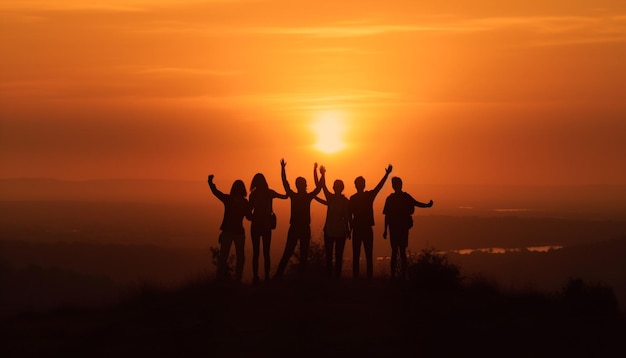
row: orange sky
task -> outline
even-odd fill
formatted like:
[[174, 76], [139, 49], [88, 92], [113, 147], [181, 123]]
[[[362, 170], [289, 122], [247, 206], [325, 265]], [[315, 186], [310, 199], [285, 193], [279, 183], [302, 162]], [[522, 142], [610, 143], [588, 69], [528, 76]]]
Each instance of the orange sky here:
[[[350, 183], [359, 174], [368, 178], [368, 187], [375, 185], [388, 163], [394, 164], [394, 173], [413, 183], [530, 184], [626, 184], [626, 2], [602, 0], [572, 2], [565, 7], [562, 1], [531, 0], [515, 5], [500, 1], [382, 1], [194, 0], [58, 0], [54, 1], [4, 0], [0, 3], [0, 177], [45, 177], [67, 179], [130, 178], [197, 179], [212, 173], [225, 182], [239, 177], [247, 181], [259, 170], [279, 184], [280, 157], [286, 157], [290, 179], [300, 174], [310, 178], [314, 160], [327, 165], [330, 180], [340, 177]], [[345, 149], [328, 155], [315, 149], [314, 123], [325, 110], [340, 114]]]

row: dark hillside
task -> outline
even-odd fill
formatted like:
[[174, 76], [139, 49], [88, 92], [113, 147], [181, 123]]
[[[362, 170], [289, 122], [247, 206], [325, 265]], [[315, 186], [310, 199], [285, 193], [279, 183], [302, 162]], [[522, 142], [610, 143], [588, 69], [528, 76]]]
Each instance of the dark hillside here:
[[577, 277], [589, 282], [596, 282], [608, 285], [614, 289], [622, 309], [626, 308], [626, 267], [623, 260], [626, 255], [626, 236], [609, 240], [575, 245], [545, 252], [532, 252], [525, 250], [503, 254], [493, 254], [481, 252], [474, 252], [470, 254], [462, 254], [448, 253], [450, 260], [461, 267], [465, 275], [481, 274], [494, 279], [502, 286], [512, 289], [531, 288], [545, 292], [553, 290], [572, 277]]
[[626, 333], [625, 321], [608, 289], [591, 287], [580, 281], [572, 283], [559, 294], [547, 295], [530, 292], [511, 294], [502, 293], [497, 287], [479, 282], [457, 287], [430, 288], [416, 285], [415, 281], [393, 282], [385, 280], [332, 282], [321, 278], [300, 279], [288, 276], [282, 280], [256, 286], [219, 283], [204, 279], [170, 290], [147, 287], [120, 303], [106, 308], [86, 310], [68, 308], [42, 313], [23, 314], [2, 322], [0, 334], [5, 341], [2, 345], [6, 357], [50, 356], [131, 357], [213, 356], [219, 357], [386, 356], [460, 356], [555, 357], [617, 356], [625, 350], [621, 341]]

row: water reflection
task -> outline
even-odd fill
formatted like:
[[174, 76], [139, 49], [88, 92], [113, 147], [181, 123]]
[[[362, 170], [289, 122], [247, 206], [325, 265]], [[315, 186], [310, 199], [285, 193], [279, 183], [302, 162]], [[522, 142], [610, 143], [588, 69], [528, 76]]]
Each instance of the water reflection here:
[[[455, 253], [464, 255], [466, 254], [479, 253], [500, 254], [522, 252], [526, 251], [529, 252], [547, 252], [561, 249], [565, 246], [555, 245], [548, 245], [544, 246], [531, 246], [523, 248], [504, 248], [498, 247], [482, 248], [460, 249], [456, 250], [440, 251], [439, 254]], [[390, 256], [378, 256], [375, 261], [386, 261], [390, 260]], [[345, 260], [350, 260], [350, 258], [345, 258]]]
[[535, 252], [546, 252], [556, 250], [563, 248], [563, 246], [555, 245], [548, 245], [544, 246], [531, 246], [523, 248], [503, 248], [499, 247], [481, 248], [463, 249], [455, 250], [451, 250], [447, 251], [448, 253], [469, 254], [476, 252], [488, 253], [493, 254], [500, 254], [518, 252], [526, 251]]

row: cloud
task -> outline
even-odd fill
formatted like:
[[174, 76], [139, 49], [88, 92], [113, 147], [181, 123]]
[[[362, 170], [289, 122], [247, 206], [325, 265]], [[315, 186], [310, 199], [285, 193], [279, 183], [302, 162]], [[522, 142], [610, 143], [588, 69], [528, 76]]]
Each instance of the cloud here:
[[[142, 11], [146, 8], [139, 5], [146, 5], [147, 1], [110, 1], [106, 2], [94, 0], [78, 1], [52, 1], [30, 0], [20, 0], [16, 1], [8, 0], [0, 3], [0, 10], [17, 11], [35, 11], [39, 12], [58, 11], [75, 11], [79, 10], [96, 11], [133, 12]], [[159, 1], [163, 3], [166, 1]], [[160, 2], [157, 0], [155, 2]]]
[[212, 25], [188, 22], [188, 23], [176, 21], [153, 22], [149, 28], [137, 29], [132, 32], [163, 34], [192, 34], [210, 36], [230, 36], [234, 35], [247, 36], [298, 36], [312, 38], [348, 38], [374, 36], [398, 33], [437, 32], [462, 32], [483, 30], [482, 28], [456, 25], [433, 26], [381, 24], [359, 25], [344, 25], [340, 24], [334, 25], [290, 26], [246, 26]]
[[311, 26], [261, 27], [251, 27], [230, 31], [250, 34], [265, 35], [301, 36], [316, 38], [362, 37], [401, 33], [451, 33], [496, 32], [511, 29], [525, 30], [534, 35], [543, 37], [542, 41], [533, 41], [532, 44], [545, 43], [558, 44], [604, 42], [619, 42], [626, 41], [626, 15], [604, 16], [513, 16], [451, 19], [448, 15], [447, 20], [443, 20], [438, 16], [424, 16], [421, 24], [389, 24], [372, 22], [365, 24], [361, 21], [332, 25]]
[[596, 17], [576, 16], [512, 16], [508, 17], [491, 17], [474, 19], [469, 21], [487, 28], [496, 29], [504, 27], [526, 27], [535, 28], [544, 31], [562, 31], [568, 29], [579, 28], [591, 24], [599, 22], [600, 18]]
[[495, 17], [475, 19], [469, 21], [477, 26], [482, 27], [489, 31], [501, 31], [514, 28], [528, 31], [533, 36], [529, 36], [529, 44], [536, 46], [555, 46], [581, 44], [626, 42], [626, 16], [618, 15], [616, 16], [537, 16], [515, 17]]
[[195, 68], [175, 67], [153, 67], [139, 68], [132, 71], [137, 74], [152, 74], [175, 75], [196, 75], [219, 76], [235, 76], [240, 74], [240, 71], [212, 70]]
[[[511, 16], [466, 18], [449, 16], [425, 15], [414, 22], [397, 23], [387, 20], [367, 20], [351, 19], [341, 22], [315, 23], [304, 26], [294, 25], [251, 25], [257, 19], [251, 19], [233, 26], [226, 23], [216, 24], [209, 24], [197, 22], [169, 21], [162, 21], [136, 31], [152, 33], [184, 33], [208, 36], [280, 36], [314, 38], [352, 38], [414, 33], [463, 34], [486, 32], [498, 32], [510, 30], [526, 31], [530, 35], [529, 40], [530, 44], [548, 43], [564, 43], [617, 42], [626, 41], [626, 15], [602, 16]], [[310, 51], [329, 52], [343, 52], [346, 48], [336, 47], [326, 47]], [[540, 41], [532, 39], [532, 36], [541, 37]]]
[[63, 78], [53, 75], [44, 77], [22, 78], [11, 80], [0, 80], [0, 93], [5, 101], [7, 98], [20, 99], [29, 98], [65, 100], [88, 100], [122, 98], [149, 99], [157, 98], [161, 100], [165, 98], [177, 99], [192, 98], [201, 98], [208, 95], [219, 95], [232, 76], [240, 75], [239, 71], [230, 71], [183, 67], [159, 67], [121, 66], [103, 69], [101, 73], [97, 71], [83, 71], [80, 75], [69, 78]]
[[50, 11], [100, 10], [111, 11], [142, 11], [151, 8], [166, 6], [184, 6], [187, 4], [197, 4], [201, 2], [206, 4], [215, 3], [215, 4], [226, 3], [258, 2], [258, 0], [155, 0], [62, 0], [58, 1], [40, 0], [3, 0], [0, 4], [0, 10], [27, 10]]
[[14, 12], [0, 12], [0, 20], [6, 24], [12, 23], [25, 24], [31, 24], [43, 21], [45, 17], [38, 15], [24, 13]]
[[460, 32], [481, 30], [481, 28], [464, 26], [431, 26], [409, 25], [371, 24], [373, 25], [349, 25], [298, 27], [253, 27], [240, 30], [242, 32], [251, 34], [270, 35], [298, 35], [310, 37], [351, 37], [372, 36], [393, 33], [422, 32]]
[[617, 43], [621, 43], [626, 42], [626, 36], [620, 37], [592, 37], [582, 38], [566, 39], [544, 40], [539, 40], [533, 41], [531, 45], [538, 47], [564, 46], [571, 45], [580, 45]]
[[206, 98], [206, 101], [214, 101], [221, 104], [226, 104], [230, 103], [235, 104], [246, 103], [276, 109], [287, 112], [331, 108], [339, 106], [343, 108], [362, 106], [372, 106], [386, 104], [400, 100], [400, 94], [389, 92], [354, 89], [346, 89], [328, 92], [292, 92], [230, 96]]
[[320, 54], [341, 54], [343, 53], [348, 54], [376, 54], [381, 52], [374, 51], [370, 51], [362, 50], [356, 48], [350, 47], [314, 47], [316, 48], [295, 49], [291, 52], [305, 53]]

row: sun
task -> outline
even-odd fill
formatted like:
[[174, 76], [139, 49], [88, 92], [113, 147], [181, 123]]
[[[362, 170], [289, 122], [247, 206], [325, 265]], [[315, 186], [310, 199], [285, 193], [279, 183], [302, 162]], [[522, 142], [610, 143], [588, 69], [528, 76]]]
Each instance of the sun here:
[[319, 151], [330, 154], [338, 152], [346, 147], [342, 137], [345, 130], [344, 116], [342, 112], [334, 110], [325, 110], [315, 114], [312, 128], [318, 138], [315, 147]]

